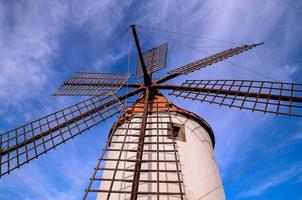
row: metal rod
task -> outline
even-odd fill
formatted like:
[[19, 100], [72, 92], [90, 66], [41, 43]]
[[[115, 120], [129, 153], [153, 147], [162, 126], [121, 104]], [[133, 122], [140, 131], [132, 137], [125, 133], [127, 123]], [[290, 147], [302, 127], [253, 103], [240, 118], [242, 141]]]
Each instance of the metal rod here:
[[211, 88], [205, 88], [191, 87], [172, 85], [156, 85], [155, 87], [159, 89], [179, 90], [180, 91], [190, 91], [206, 93], [208, 92], [213, 93], [227, 94], [232, 95], [243, 96], [259, 98], [263, 98], [267, 99], [267, 98], [275, 100], [291, 101], [296, 102], [302, 102], [302, 97], [287, 96], [283, 95], [282, 96], [278, 95], [270, 94], [265, 94], [263, 93], [261, 94], [253, 92], [249, 92], [234, 90], [223, 90]]
[[103, 83], [72, 83], [64, 82], [64, 85], [79, 86], [102, 86], [102, 87], [106, 86], [110, 87], [109, 86], [113, 87], [111, 86], [119, 86], [126, 87], [137, 88], [141, 87], [141, 85], [137, 83], [131, 83], [125, 84], [127, 83], [121, 84], [111, 84], [107, 83], [109, 84]]
[[159, 102], [157, 98], [156, 103], [156, 132], [157, 137], [156, 140], [156, 149], [157, 153], [156, 151], [157, 157], [157, 168], [156, 166], [157, 172], [157, 200], [160, 200], [160, 194], [159, 196], [160, 188], [160, 182], [159, 184], [160, 176], [160, 167], [159, 158], [160, 160], [159, 151], [159, 129], [158, 131], [159, 125]]
[[[143, 179], [139, 180], [139, 182], [148, 183], [157, 183], [157, 181], [160, 183], [167, 183], [165, 184], [172, 183], [178, 183], [178, 180], [141, 180]], [[133, 180], [131, 179], [119, 179], [103, 178], [95, 178], [92, 180], [99, 181], [110, 181], [114, 180], [112, 181], [124, 182], [128, 182], [132, 183]], [[126, 194], [129, 191], [125, 191]], [[183, 181], [180, 182], [183, 183]]]
[[176, 74], [170, 74], [162, 78], [155, 82], [158, 84], [160, 84], [172, 79], [180, 75], [183, 75], [179, 73], [174, 73]]
[[138, 53], [142, 68], [144, 76], [144, 82], [146, 86], [150, 86], [152, 82], [150, 77], [147, 71], [147, 70], [143, 57], [139, 42], [135, 27], [135, 25], [131, 25], [130, 27], [131, 27], [134, 38]]
[[144, 103], [144, 109], [142, 117], [142, 122], [140, 132], [139, 143], [138, 145], [136, 159], [134, 172], [133, 181], [131, 192], [131, 200], [136, 200], [137, 198], [138, 189], [139, 185], [140, 172], [142, 160], [143, 152], [144, 140], [146, 125], [148, 114], [148, 110], [149, 92], [150, 94], [149, 88], [146, 88], [144, 98], [145, 96]]

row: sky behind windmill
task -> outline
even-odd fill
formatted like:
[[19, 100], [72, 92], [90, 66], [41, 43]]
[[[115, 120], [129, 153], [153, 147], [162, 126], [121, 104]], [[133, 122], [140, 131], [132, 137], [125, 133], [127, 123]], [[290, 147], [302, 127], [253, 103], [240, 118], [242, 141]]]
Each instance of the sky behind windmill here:
[[[237, 44], [265, 42], [265, 44], [252, 50], [230, 59], [236, 66], [225, 61], [172, 81], [179, 84], [186, 79], [243, 79], [274, 80], [302, 83], [302, 62], [301, 58], [302, 48], [302, 2], [298, 0], [239, 1], [204, 1], [194, 0], [183, 3], [183, 1], [129, 1], [101, 0], [103, 1], [0, 1], [0, 131], [4, 132], [34, 118], [42, 116], [79, 100], [78, 98], [50, 96], [62, 83], [76, 71], [117, 72], [128, 72], [129, 44], [130, 32], [126, 33], [110, 48], [105, 51], [99, 51], [132, 23], [200, 36], [205, 39], [143, 29], [137, 29], [144, 50], [169, 40], [168, 67], [154, 76], [156, 77], [163, 75], [170, 70], [205, 56], [204, 52], [212, 53], [226, 49]], [[302, 123], [300, 119], [232, 109], [168, 97], [178, 106], [195, 112], [209, 122], [216, 135], [216, 142], [215, 154], [221, 173], [226, 193], [228, 199], [302, 199], [302, 162], [300, 153], [302, 149]], [[101, 125], [96, 127], [26, 165], [8, 175], [0, 179], [0, 199], [81, 199], [106, 138], [114, 118]], [[135, 53], [132, 48], [130, 70], [134, 75]], [[95, 56], [94, 62], [87, 63]], [[224, 42], [218, 42], [210, 39], [217, 39]]]

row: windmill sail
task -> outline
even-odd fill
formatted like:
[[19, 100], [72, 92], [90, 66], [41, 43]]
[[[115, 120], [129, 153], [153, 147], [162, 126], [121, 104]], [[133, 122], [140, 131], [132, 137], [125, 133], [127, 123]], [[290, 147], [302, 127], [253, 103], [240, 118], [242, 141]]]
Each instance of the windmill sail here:
[[199, 60], [195, 61], [183, 66], [168, 72], [168, 75], [156, 81], [157, 84], [163, 83], [180, 75], [184, 75], [195, 71], [208, 66], [216, 63], [236, 55], [256, 47], [263, 44], [264, 43], [260, 43], [258, 44], [245, 45], [234, 48], [231, 48], [227, 50], [223, 51]]
[[[153, 73], [166, 67], [167, 58], [168, 44], [169, 43], [165, 43], [161, 45], [153, 48], [143, 53], [143, 58], [149, 74]], [[140, 78], [143, 76], [142, 67], [139, 59], [138, 59], [136, 67], [136, 78]]]
[[232, 107], [236, 107], [240, 109], [245, 109], [267, 113], [271, 113], [292, 116], [302, 117], [302, 84], [263, 81], [245, 80], [187, 80], [180, 86], [165, 86], [165, 88], [174, 90], [169, 95], [198, 101], [212, 103]]
[[53, 94], [56, 96], [105, 96], [112, 93], [116, 93], [122, 86], [122, 85], [126, 83], [130, 77], [130, 74], [123, 74], [101, 73], [94, 73], [82, 72], [78, 72], [69, 79], [70, 80], [65, 81], [63, 85]]
[[74, 105], [34, 121], [7, 132], [1, 135], [1, 156], [0, 177], [5, 174], [9, 173], [13, 170], [41, 155], [70, 139], [113, 116], [120, 112], [123, 108], [123, 106], [119, 100], [113, 95], [103, 98], [97, 97], [93, 97]]
[[184, 66], [180, 67], [169, 72], [167, 73], [172, 75], [175, 74], [187, 74], [194, 71], [198, 70], [205, 67], [223, 60], [243, 52], [263, 44], [264, 43], [258, 43], [260, 44], [245, 45], [238, 47], [229, 49], [210, 56], [196, 61], [188, 64]]

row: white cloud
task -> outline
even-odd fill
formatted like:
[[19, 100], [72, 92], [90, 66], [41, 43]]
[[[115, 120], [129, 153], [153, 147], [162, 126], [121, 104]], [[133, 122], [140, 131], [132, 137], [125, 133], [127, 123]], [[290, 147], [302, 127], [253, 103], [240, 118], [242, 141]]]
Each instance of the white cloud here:
[[297, 181], [298, 183], [302, 182], [302, 173], [297, 179]]
[[299, 162], [287, 169], [283, 169], [282, 171], [275, 174], [271, 176], [265, 177], [261, 176], [261, 181], [259, 181], [257, 185], [253, 185], [246, 191], [245, 191], [238, 195], [241, 197], [259, 196], [260, 195], [271, 188], [275, 187], [301, 174], [302, 173], [301, 162]]
[[[65, 30], [65, 26], [72, 24], [79, 28], [87, 30], [91, 37], [103, 38], [103, 42], [106, 43], [107, 39], [122, 19], [122, 14], [129, 5], [131, 1], [92, 1], [84, 3], [71, 1], [69, 2], [56, 1], [48, 2], [31, 2], [29, 1], [18, 4], [2, 2], [0, 4], [0, 87], [0, 104], [1, 116], [14, 111], [23, 113], [19, 117], [23, 115], [23, 119], [27, 119], [42, 105], [44, 105], [53, 89], [53, 84], [58, 85], [57, 82], [63, 82], [57, 79], [61, 76], [56, 70], [57, 66], [53, 66], [53, 61], [57, 58], [60, 48], [60, 40], [62, 35], [69, 35]], [[113, 54], [108, 56], [108, 60], [113, 60], [120, 57], [120, 51], [117, 56]], [[10, 123], [12, 116], [2, 117], [3, 122]], [[70, 68], [75, 66], [65, 66]]]
[[295, 141], [298, 140], [302, 140], [302, 132], [300, 132], [293, 134], [294, 135], [290, 138]]
[[[48, 84], [52, 74], [49, 64], [56, 55], [58, 48], [58, 37], [63, 28], [63, 24], [66, 17], [66, 12], [65, 8], [60, 6], [58, 2], [51, 2], [50, 4], [39, 2], [32, 4], [21, 3], [15, 5], [9, 9], [11, 5], [7, 5], [3, 1], [1, 5], [0, 28], [0, 58], [1, 62], [0, 79], [0, 103], [2, 108], [12, 106], [22, 108], [26, 102], [31, 99], [39, 99], [38, 95], [42, 93], [45, 85]], [[49, 9], [52, 5], [54, 9]]]
[[285, 74], [292, 75], [299, 70], [299, 67], [296, 65], [285, 65], [284, 67], [284, 71], [287, 73]]

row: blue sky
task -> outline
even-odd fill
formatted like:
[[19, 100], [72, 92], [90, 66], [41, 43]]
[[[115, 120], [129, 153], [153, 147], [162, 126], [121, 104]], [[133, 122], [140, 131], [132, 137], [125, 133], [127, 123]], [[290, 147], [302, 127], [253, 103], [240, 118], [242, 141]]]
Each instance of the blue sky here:
[[[264, 41], [265, 44], [229, 60], [258, 73], [253, 73], [245, 69], [226, 62], [222, 62], [170, 82], [179, 84], [186, 79], [245, 79], [274, 80], [302, 83], [302, 23], [302, 2], [298, 0], [239, 1], [204, 1], [194, 0], [185, 2], [168, 0], [138, 1], [125, 0], [125, 1], [104, 0], [96, 1], [0, 1], [0, 131], [4, 132], [29, 120], [51, 112], [80, 100], [69, 97], [51, 97], [52, 93], [70, 76], [76, 71], [117, 72], [127, 72], [129, 48], [129, 33], [124, 34], [121, 39], [105, 52], [100, 52], [92, 64], [85, 65], [101, 48], [132, 23], [182, 32], [207, 38], [212, 38], [239, 43], [255, 43]], [[226, 194], [228, 199], [302, 199], [302, 162], [300, 153], [302, 149], [302, 124], [301, 119], [245, 111], [198, 103], [170, 97], [175, 104], [198, 114], [210, 123], [215, 133], [217, 141], [215, 151], [217, 162], [221, 172]], [[0, 180], [0, 199], [63, 199], [81, 199], [89, 178], [105, 143], [108, 131], [114, 118], [52, 151]], [[202, 52], [213, 53], [230, 47], [230, 44], [197, 38], [191, 38], [157, 32], [152, 33], [138, 29], [144, 51], [169, 39], [169, 53], [167, 69], [157, 73], [155, 77], [163, 76], [167, 71], [205, 56]], [[134, 73], [135, 51], [131, 51], [131, 71]], [[184, 48], [185, 45], [196, 48]]]

